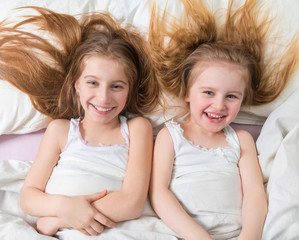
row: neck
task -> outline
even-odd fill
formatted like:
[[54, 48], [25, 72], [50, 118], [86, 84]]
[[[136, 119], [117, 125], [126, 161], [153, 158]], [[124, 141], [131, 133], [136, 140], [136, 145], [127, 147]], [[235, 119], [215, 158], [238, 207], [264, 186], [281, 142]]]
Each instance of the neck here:
[[85, 132], [91, 133], [96, 132], [108, 132], [118, 127], [120, 123], [119, 116], [116, 116], [112, 121], [105, 123], [96, 122], [91, 120], [92, 119], [84, 118], [84, 119], [80, 121], [80, 129], [81, 129]]

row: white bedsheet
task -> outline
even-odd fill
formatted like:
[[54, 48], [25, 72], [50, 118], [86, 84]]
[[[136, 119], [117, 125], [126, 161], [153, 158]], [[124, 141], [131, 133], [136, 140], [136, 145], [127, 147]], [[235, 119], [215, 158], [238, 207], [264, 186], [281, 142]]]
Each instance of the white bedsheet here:
[[[265, 184], [269, 200], [269, 210], [264, 229], [263, 240], [288, 240], [299, 239], [299, 126], [299, 109], [297, 105], [299, 101], [299, 89], [286, 101], [279, 107], [271, 113], [266, 122], [257, 141], [257, 145], [259, 153], [259, 158], [264, 176]], [[19, 194], [23, 184], [26, 175], [32, 163], [8, 159], [0, 162], [0, 240], [50, 240], [55, 238], [39, 235], [34, 228], [35, 218], [29, 216], [23, 213], [19, 206]], [[69, 239], [73, 240], [80, 239], [119, 239], [124, 240], [128, 239], [149, 240], [173, 240], [178, 239], [172, 231], [161, 222], [156, 216], [145, 215], [140, 218], [135, 220], [119, 223], [117, 228], [105, 232], [97, 237], [87, 238], [79, 232], [74, 230], [64, 230], [59, 233], [59, 239]]]
[[299, 239], [299, 109], [298, 105], [299, 99], [299, 89], [288, 98], [288, 99], [269, 115], [265, 123], [257, 142], [257, 146], [259, 154], [259, 159], [263, 173], [269, 204], [269, 209], [263, 232], [263, 240], [295, 240]]
[[[34, 228], [36, 218], [27, 215], [20, 209], [19, 202], [19, 196], [26, 175], [32, 163], [15, 160], [6, 160], [0, 162], [0, 235], [0, 240], [46, 240], [57, 239], [38, 234]], [[93, 239], [100, 240], [164, 240], [177, 240], [176, 234], [169, 229], [155, 214], [151, 214], [152, 210], [148, 202], [147, 202], [144, 213], [139, 219], [118, 223], [116, 228], [105, 230], [101, 235], [94, 237], [87, 237], [79, 232], [79, 231], [67, 229], [58, 232], [58, 239], [77, 240], [89, 240]]]

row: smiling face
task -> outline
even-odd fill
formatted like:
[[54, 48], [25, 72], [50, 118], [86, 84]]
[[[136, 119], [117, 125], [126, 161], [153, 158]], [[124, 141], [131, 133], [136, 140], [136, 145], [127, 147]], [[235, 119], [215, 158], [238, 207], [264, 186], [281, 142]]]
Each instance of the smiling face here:
[[129, 90], [129, 83], [125, 74], [123, 65], [118, 61], [110, 57], [103, 57], [94, 55], [87, 58], [84, 63], [84, 67], [81, 75], [75, 84], [75, 88], [78, 95], [79, 95], [81, 104], [85, 112], [84, 119], [90, 119], [95, 122], [104, 123], [109, 123], [112, 121], [118, 121], [118, 116], [125, 107]]
[[190, 111], [190, 123], [193, 123], [200, 127], [203, 131], [215, 133], [220, 131], [234, 120], [240, 109], [244, 95], [245, 87], [248, 76], [248, 72], [242, 67], [238, 65], [230, 63], [218, 61], [219, 62], [198, 63], [194, 67], [185, 101], [189, 103]]

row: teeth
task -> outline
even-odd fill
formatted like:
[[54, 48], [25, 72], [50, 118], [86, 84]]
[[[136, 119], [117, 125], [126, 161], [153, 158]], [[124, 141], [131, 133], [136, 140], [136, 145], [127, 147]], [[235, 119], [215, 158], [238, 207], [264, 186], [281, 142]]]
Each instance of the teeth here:
[[216, 115], [211, 113], [207, 113], [208, 117], [216, 119], [219, 119], [223, 117], [223, 115]]
[[105, 108], [94, 106], [98, 111], [107, 112], [111, 110], [113, 108]]

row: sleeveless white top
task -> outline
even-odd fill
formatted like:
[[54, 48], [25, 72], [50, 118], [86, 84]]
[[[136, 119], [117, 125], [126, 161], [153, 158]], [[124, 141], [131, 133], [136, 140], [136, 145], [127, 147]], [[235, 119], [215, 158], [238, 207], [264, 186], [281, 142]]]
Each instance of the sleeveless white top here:
[[170, 189], [174, 194], [189, 215], [206, 230], [215, 239], [233, 239], [239, 235], [241, 228], [241, 218], [242, 196], [241, 180], [239, 173], [238, 163], [240, 156], [240, 147], [237, 135], [229, 125], [223, 130], [227, 140], [229, 147], [213, 149], [207, 149], [194, 145], [183, 136], [183, 130], [178, 123], [171, 122], [166, 125], [172, 137], [175, 153], [175, 158]]
[[54, 168], [46, 188], [46, 192], [52, 194], [59, 194], [72, 196], [77, 195], [90, 194], [107, 189], [109, 191], [116, 191], [120, 189], [125, 175], [128, 160], [129, 142], [129, 132], [126, 117], [120, 116], [121, 127], [120, 127], [124, 140], [124, 144], [116, 145], [92, 146], [83, 140], [79, 130], [79, 119], [70, 119], [70, 127], [68, 135], [68, 141], [65, 148], [61, 154], [57, 164]]

